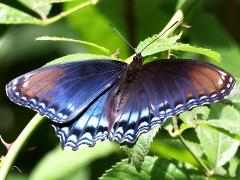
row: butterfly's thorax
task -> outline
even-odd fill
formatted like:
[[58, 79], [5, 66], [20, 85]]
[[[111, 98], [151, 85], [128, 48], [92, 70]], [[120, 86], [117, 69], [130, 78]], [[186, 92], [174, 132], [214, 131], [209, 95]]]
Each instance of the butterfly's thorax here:
[[120, 79], [116, 86], [118, 86], [112, 92], [109, 97], [111, 99], [107, 102], [109, 102], [106, 107], [108, 119], [110, 126], [108, 127], [112, 127], [122, 113], [122, 111], [123, 111], [128, 98], [129, 93], [128, 93], [132, 86], [131, 86], [133, 81], [138, 78], [141, 72], [143, 65], [143, 57], [140, 55], [142, 54], [136, 54], [138, 55], [134, 56], [133, 61], [127, 68], [123, 74], [120, 78]]
[[143, 56], [142, 58], [141, 54], [136, 54], [138, 55], [134, 56], [133, 61], [128, 67], [125, 73], [123, 78], [127, 81], [130, 82], [135, 79], [139, 76], [143, 66]]

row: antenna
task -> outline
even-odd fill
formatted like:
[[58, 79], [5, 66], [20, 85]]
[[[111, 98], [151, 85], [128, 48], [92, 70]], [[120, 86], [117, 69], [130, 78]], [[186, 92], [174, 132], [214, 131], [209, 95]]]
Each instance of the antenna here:
[[180, 21], [177, 21], [174, 23], [163, 32], [156, 37], [158, 38], [156, 38], [143, 48], [140, 53], [137, 53], [135, 48], [127, 41], [115, 27], [111, 24], [109, 24], [118, 35], [129, 45], [136, 55], [137, 54], [141, 54], [146, 48], [157, 40], [162, 36], [168, 31], [175, 25]]
[[137, 54], [135, 48], [127, 41], [115, 27], [111, 24], [109, 24], [111, 28], [112, 27], [115, 32], [129, 45], [134, 52], [136, 54]]
[[157, 40], [162, 36], [170, 29], [179, 22], [177, 21], [174, 23], [169, 27], [162, 33], [157, 36], [157, 38], [156, 38], [147, 45], [141, 50], [140, 54], [150, 45]]

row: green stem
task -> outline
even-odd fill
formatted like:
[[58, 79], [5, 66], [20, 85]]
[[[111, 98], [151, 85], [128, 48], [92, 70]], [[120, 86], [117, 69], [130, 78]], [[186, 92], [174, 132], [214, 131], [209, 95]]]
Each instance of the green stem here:
[[208, 176], [208, 175], [210, 171], [210, 169], [208, 169], [208, 168], [200, 158], [193, 153], [191, 149], [190, 149], [182, 136], [177, 123], [177, 117], [175, 116], [173, 116], [172, 119], [174, 131], [173, 135], [174, 134], [175, 136], [173, 137], [179, 137], [179, 138], [182, 143], [186, 148], [192, 155], [194, 158], [199, 164], [202, 168], [205, 174]]
[[12, 144], [9, 149], [6, 155], [2, 160], [1, 164], [2, 164], [0, 171], [0, 180], [5, 180], [9, 171], [13, 164], [17, 156], [32, 134], [36, 128], [40, 126], [40, 125], [43, 121], [43, 116], [41, 116], [38, 114], [36, 114], [23, 130], [17, 138]]
[[42, 21], [42, 25], [48, 25], [53, 23], [69, 15], [70, 14], [75, 12], [79, 10], [80, 9], [93, 4], [91, 1], [87, 1], [85, 2], [80, 4], [74, 7], [73, 8], [66, 11], [64, 11], [57, 15], [51, 18], [45, 19]]
[[171, 50], [167, 50], [167, 57], [165, 58], [170, 59], [171, 55]]
[[206, 175], [208, 176], [209, 172], [211, 172], [211, 171], [204, 163], [198, 156], [196, 156], [188, 146], [183, 137], [180, 135], [179, 138], [182, 143], [186, 148], [192, 155], [194, 158], [199, 164], [203, 170]]
[[177, 122], [177, 117], [175, 116], [173, 116], [172, 119], [174, 131], [176, 133], [180, 132], [179, 131], [179, 130]]

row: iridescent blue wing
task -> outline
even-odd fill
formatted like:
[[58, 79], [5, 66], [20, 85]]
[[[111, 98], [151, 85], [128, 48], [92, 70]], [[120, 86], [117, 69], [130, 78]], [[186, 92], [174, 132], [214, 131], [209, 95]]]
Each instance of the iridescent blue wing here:
[[159, 60], [144, 65], [142, 70], [135, 80], [130, 83], [125, 82], [126, 86], [119, 85], [119, 87], [123, 87], [127, 93], [123, 93], [122, 100], [118, 100], [118, 93], [114, 94], [116, 98], [111, 101], [114, 102], [121, 102], [117, 111], [108, 116], [118, 118], [114, 121], [109, 138], [116, 140], [121, 143], [125, 141], [130, 142], [134, 142], [140, 134], [147, 131], [157, 125], [161, 125], [164, 120], [168, 117], [174, 116], [195, 106], [206, 104], [220, 100], [230, 93], [235, 84], [234, 78], [223, 70], [213, 65], [203, 62], [188, 60]]
[[6, 87], [6, 91], [9, 98], [14, 102], [20, 105], [25, 106], [37, 111], [42, 115], [46, 116], [56, 122], [67, 122], [74, 118], [83, 111], [97, 98], [105, 91], [112, 86], [118, 81], [120, 73], [125, 69], [126, 65], [125, 63], [119, 61], [109, 60], [87, 60], [85, 61], [78, 61], [48, 66], [43, 67], [23, 75], [10, 82]]
[[79, 146], [84, 144], [90, 146], [90, 147], [95, 145], [97, 141], [101, 141], [105, 140], [108, 136], [109, 129], [109, 125], [108, 121], [106, 117], [105, 108], [106, 101], [110, 91], [110, 89], [109, 89], [100, 96], [91, 104], [89, 106], [86, 110], [79, 114], [79, 115], [69, 122], [65, 123], [57, 123], [53, 122], [52, 125], [54, 128], [58, 137], [60, 138], [61, 145], [63, 149], [67, 147], [69, 147], [73, 149], [73, 150], [77, 150]]

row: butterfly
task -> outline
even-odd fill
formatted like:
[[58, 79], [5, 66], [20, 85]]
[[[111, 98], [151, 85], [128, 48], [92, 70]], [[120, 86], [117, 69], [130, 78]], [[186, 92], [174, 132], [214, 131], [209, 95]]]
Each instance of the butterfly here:
[[80, 145], [94, 146], [97, 141], [102, 141], [106, 139], [114, 140], [120, 143], [127, 142], [134, 143], [141, 134], [148, 131], [154, 127], [162, 124], [166, 118], [173, 116], [197, 106], [218, 101], [228, 95], [235, 85], [234, 77], [217, 66], [201, 61], [185, 59], [163, 59], [144, 64], [144, 59], [140, 53], [134, 56], [132, 63], [128, 64], [121, 61], [109, 59], [88, 60], [69, 62], [45, 66], [16, 78], [6, 85], [6, 90], [7, 96], [15, 103], [29, 108], [36, 111], [41, 115], [45, 116], [52, 120], [51, 124], [54, 128], [60, 140], [62, 148], [66, 147], [70, 147], [74, 150], [78, 149]]
[[135, 52], [132, 63], [128, 64], [124, 62], [112, 59], [96, 59], [68, 62], [45, 66], [16, 78], [6, 85], [6, 92], [11, 101], [19, 105], [27, 107], [52, 120], [51, 123], [60, 139], [62, 148], [69, 147], [76, 151], [82, 145], [94, 146], [97, 141], [102, 141], [106, 139], [114, 140], [120, 143], [127, 142], [134, 143], [141, 134], [150, 130], [154, 127], [162, 124], [166, 118], [174, 116], [193, 107], [218, 101], [222, 99], [229, 94], [235, 85], [235, 80], [233, 76], [222, 69], [216, 66], [201, 61], [186, 59], [164, 59], [158, 60], [145, 64], [142, 52], [171, 28], [179, 22], [177, 21], [168, 28], [147, 45], [137, 54], [135, 50], [112, 25], [112, 27], [119, 35]]

